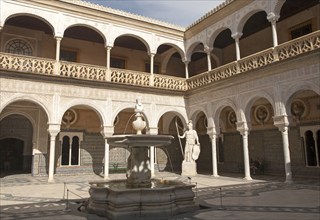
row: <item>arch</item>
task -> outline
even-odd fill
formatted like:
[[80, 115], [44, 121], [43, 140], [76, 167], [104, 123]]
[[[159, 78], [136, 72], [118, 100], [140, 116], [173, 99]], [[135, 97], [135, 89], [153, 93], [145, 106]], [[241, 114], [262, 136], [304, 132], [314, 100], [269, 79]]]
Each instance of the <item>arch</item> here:
[[208, 117], [209, 119], [209, 116], [205, 108], [201, 106], [197, 106], [191, 110], [188, 115], [190, 115], [190, 116], [192, 120], [196, 119], [196, 118], [200, 112], [203, 112], [207, 119]]
[[192, 43], [189, 47], [188, 49], [187, 47], [186, 54], [186, 58], [187, 60], [191, 60], [192, 53], [193, 53], [195, 48], [199, 45], [201, 45], [199, 44], [206, 45], [202, 42], [200, 41], [196, 41]]
[[309, 82], [305, 81], [301, 82], [301, 81], [296, 84], [288, 88], [285, 93], [283, 97], [286, 97], [284, 101], [285, 105], [286, 113], [287, 115], [291, 115], [290, 110], [290, 106], [293, 98], [295, 94], [296, 94], [299, 92], [309, 90], [314, 92], [319, 95], [320, 95], [320, 86], [315, 82]]
[[69, 102], [64, 105], [60, 110], [58, 117], [58, 123], [62, 124], [62, 119], [65, 112], [69, 109], [76, 106], [83, 106], [87, 107], [95, 112], [98, 116], [100, 120], [101, 124], [101, 126], [105, 125], [106, 120], [105, 119], [103, 112], [103, 111], [99, 106], [94, 103], [90, 101], [84, 102], [86, 101], [80, 100], [74, 100], [76, 101]]
[[[216, 39], [219, 35], [220, 33], [224, 31], [229, 29], [232, 34], [232, 31], [230, 27], [227, 27], [223, 26], [219, 28], [213, 32], [213, 33], [209, 38], [209, 40], [208, 45], [212, 45], [213, 46]], [[230, 36], [231, 38], [231, 35]]]
[[49, 110], [45, 104], [43, 100], [38, 99], [32, 96], [23, 94], [16, 94], [10, 99], [6, 101], [8, 102], [3, 101], [2, 106], [0, 108], [0, 113], [9, 105], [15, 102], [20, 101], [29, 101], [34, 103], [42, 107], [42, 108], [45, 112], [49, 123], [51, 122], [51, 115]]
[[142, 37], [136, 34], [128, 33], [124, 33], [126, 34], [121, 34], [115, 37], [114, 42], [115, 42], [117, 38], [124, 37], [128, 36], [131, 37], [135, 38], [139, 40], [144, 44], [146, 48], [148, 53], [150, 53], [151, 50], [150, 47], [149, 43]]
[[[177, 50], [181, 57], [182, 59], [185, 55], [185, 53], [182, 48], [179, 47], [179, 46], [169, 42], [166, 42], [162, 43], [156, 46], [156, 52], [160, 46], [163, 45], [168, 45], [172, 47]], [[176, 52], [175, 50], [174, 53]]]
[[[170, 49], [169, 50], [165, 56], [164, 54], [164, 56], [161, 63], [161, 73], [165, 73], [169, 62], [172, 56], [176, 53], [178, 52], [172, 48]], [[183, 57], [180, 58], [183, 59]], [[181, 61], [182, 63], [182, 60]]]
[[226, 107], [231, 107], [236, 113], [237, 119], [239, 122], [239, 114], [237, 114], [237, 106], [233, 100], [229, 99], [225, 99], [225, 100], [220, 101], [216, 103], [215, 102], [215, 106], [217, 106], [217, 108], [213, 110], [213, 117], [215, 125], [217, 126], [219, 125], [220, 117], [222, 110]]
[[153, 126], [153, 127], [157, 127], [158, 123], [159, 123], [160, 119], [164, 114], [169, 113], [174, 113], [178, 115], [183, 123], [184, 126], [186, 126], [188, 119], [186, 112], [185, 112], [180, 109], [174, 107], [170, 107], [166, 106], [167, 107], [162, 107], [158, 112], [155, 118], [153, 119], [155, 120]]
[[32, 125], [34, 132], [36, 127], [36, 122], [34, 120], [30, 115], [25, 112], [14, 110], [13, 111], [7, 112], [1, 115], [0, 117], [0, 121], [1, 121], [5, 118], [11, 115], [21, 115], [25, 117], [29, 120]]
[[[55, 32], [55, 30], [54, 25], [48, 20], [51, 20], [52, 17], [49, 16], [45, 14], [43, 14], [40, 16], [38, 15], [42, 13], [37, 14], [27, 13], [24, 11], [23, 12], [19, 12], [14, 14], [8, 15], [2, 20], [4, 20], [4, 24], [10, 19], [15, 17], [22, 16], [27, 16], [32, 17], [38, 19], [43, 22], [49, 26], [52, 32], [53, 35]], [[48, 16], [48, 17], [45, 18], [45, 16]], [[16, 9], [15, 11], [17, 11]]]
[[235, 29], [233, 33], [233, 34], [236, 33], [243, 33], [243, 29], [246, 23], [250, 18], [250, 17], [259, 12], [264, 11], [266, 14], [266, 18], [267, 16], [267, 11], [263, 8], [258, 8], [254, 9], [250, 11], [246, 14], [243, 15], [241, 19], [240, 17], [238, 24]]
[[248, 97], [245, 101], [243, 105], [244, 109], [244, 114], [246, 118], [246, 119], [250, 119], [250, 114], [253, 104], [259, 99], [264, 98], [271, 104], [273, 111], [274, 115], [275, 113], [275, 103], [273, 97], [272, 97], [265, 91], [256, 91]]
[[107, 43], [106, 37], [102, 31], [95, 27], [88, 24], [82, 23], [77, 23], [75, 24], [70, 24], [70, 25], [65, 27], [63, 31], [63, 35], [65, 34], [66, 30], [74, 27], [84, 27], [92, 30], [99, 34], [102, 38], [104, 42], [105, 46]]

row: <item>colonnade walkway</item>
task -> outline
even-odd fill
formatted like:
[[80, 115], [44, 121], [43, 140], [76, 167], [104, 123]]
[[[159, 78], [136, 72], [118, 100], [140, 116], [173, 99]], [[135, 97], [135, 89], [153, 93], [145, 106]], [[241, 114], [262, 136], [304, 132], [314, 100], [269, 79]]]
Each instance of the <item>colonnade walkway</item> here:
[[[290, 184], [284, 183], [284, 177], [279, 177], [263, 175], [259, 176], [253, 176], [253, 180], [249, 181], [245, 180], [238, 174], [223, 174], [219, 177], [215, 177], [208, 175], [198, 175], [190, 178], [181, 176], [177, 174], [165, 172], [156, 172], [155, 177], [160, 178], [174, 180], [178, 180], [195, 184], [194, 190], [196, 195], [196, 203], [200, 205], [198, 210], [190, 213], [186, 213], [174, 216], [169, 219], [182, 220], [189, 220], [193, 219], [197, 220], [222, 219], [226, 220], [243, 219], [286, 219], [298, 220], [305, 219], [320, 219], [320, 179], [294, 178], [294, 182]], [[101, 217], [83, 212], [77, 211], [81, 205], [89, 196], [89, 182], [94, 181], [103, 181], [103, 177], [98, 175], [55, 176], [55, 182], [51, 183], [46, 182], [48, 177], [33, 177], [29, 174], [17, 174], [13, 175], [3, 175], [0, 179], [0, 220], [27, 219], [63, 220], [106, 219]], [[120, 179], [125, 178], [125, 174], [110, 174], [110, 179]]]

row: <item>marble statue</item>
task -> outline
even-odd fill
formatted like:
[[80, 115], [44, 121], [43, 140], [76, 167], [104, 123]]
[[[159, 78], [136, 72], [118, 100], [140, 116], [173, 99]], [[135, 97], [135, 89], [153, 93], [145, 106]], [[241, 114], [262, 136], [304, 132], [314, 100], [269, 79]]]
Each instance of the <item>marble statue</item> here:
[[184, 154], [184, 162], [194, 162], [198, 159], [200, 152], [200, 144], [197, 132], [193, 129], [193, 125], [191, 120], [189, 120], [188, 125], [188, 131], [187, 129], [181, 137], [179, 134], [179, 138], [183, 138], [186, 137], [186, 142]]

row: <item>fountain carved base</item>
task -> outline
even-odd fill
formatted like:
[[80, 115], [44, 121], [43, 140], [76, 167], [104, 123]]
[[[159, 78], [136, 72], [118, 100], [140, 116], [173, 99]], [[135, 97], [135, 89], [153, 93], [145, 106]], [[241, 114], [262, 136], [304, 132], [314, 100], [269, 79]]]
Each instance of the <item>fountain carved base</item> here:
[[[108, 182], [102, 183], [91, 183], [89, 203], [86, 208], [87, 212], [107, 217], [108, 219], [115, 220], [140, 219], [169, 219], [173, 216], [178, 214], [197, 210], [199, 208], [195, 205], [194, 198], [195, 195], [192, 189], [195, 185], [181, 183], [181, 182], [158, 180], [154, 180], [160, 187], [158, 188], [145, 188], [123, 189], [119, 189], [105, 186], [112, 183], [112, 181]], [[121, 181], [113, 181], [114, 183], [119, 185]]]

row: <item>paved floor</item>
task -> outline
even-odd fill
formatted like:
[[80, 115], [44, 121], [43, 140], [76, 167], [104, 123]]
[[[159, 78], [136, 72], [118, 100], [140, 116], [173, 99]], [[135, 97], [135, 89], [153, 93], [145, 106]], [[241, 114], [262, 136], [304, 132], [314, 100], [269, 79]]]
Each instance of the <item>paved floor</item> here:
[[[241, 176], [233, 174], [223, 174], [219, 177], [213, 177], [209, 175], [198, 175], [189, 179], [172, 173], [160, 172], [155, 174], [157, 178], [172, 179], [196, 184], [194, 190], [196, 194], [196, 202], [202, 207], [197, 211], [172, 217], [171, 219], [180, 220], [186, 220], [195, 219], [201, 220], [222, 219], [226, 220], [243, 219], [281, 219], [285, 220], [290, 219], [297, 220], [316, 219], [320, 219], [320, 192], [319, 179], [294, 179], [294, 183], [290, 184], [283, 183], [283, 178], [267, 176], [253, 176], [254, 180], [250, 181], [243, 180]], [[67, 219], [95, 219], [99, 220], [104, 218], [78, 211], [82, 201], [88, 199], [89, 182], [96, 180], [102, 181], [103, 177], [95, 175], [67, 176], [55, 176], [55, 183], [47, 183], [47, 177], [33, 177], [29, 174], [18, 174], [14, 175], [3, 175], [0, 179], [0, 220], [27, 219], [44, 219], [51, 220], [58, 219], [62, 220]], [[109, 178], [114, 179], [124, 178], [123, 174], [111, 174]]]

